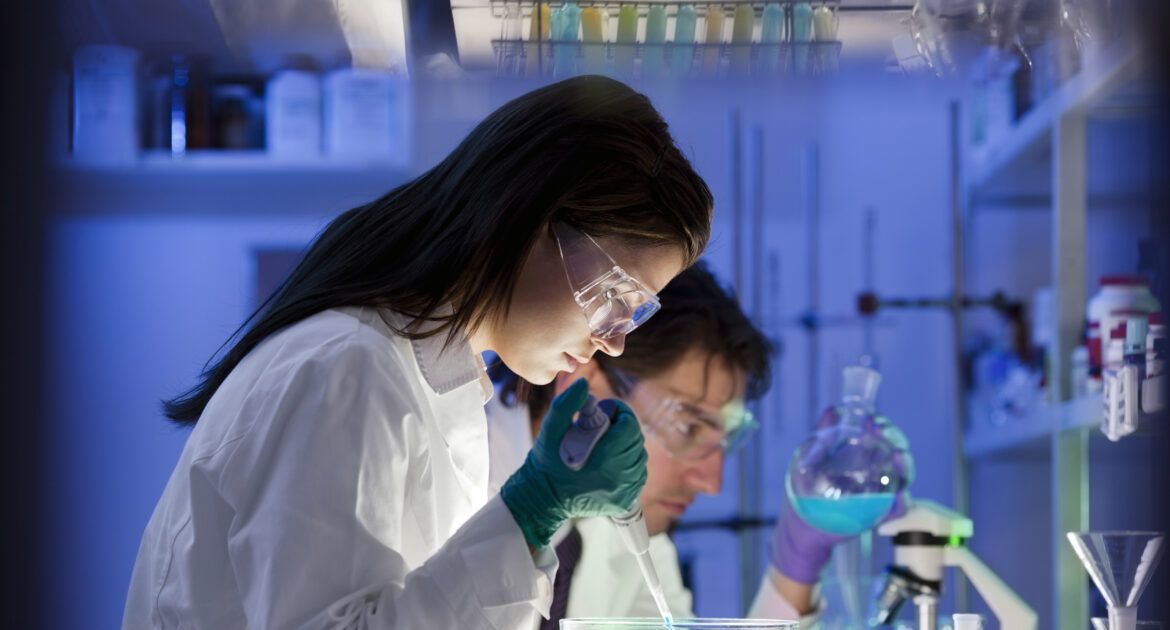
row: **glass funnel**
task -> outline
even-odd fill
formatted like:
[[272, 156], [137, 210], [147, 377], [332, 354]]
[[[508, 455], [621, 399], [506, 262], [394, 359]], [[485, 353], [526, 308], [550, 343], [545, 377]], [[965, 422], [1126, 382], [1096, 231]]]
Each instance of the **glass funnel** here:
[[[674, 630], [716, 630], [733, 629], [740, 630], [794, 630], [798, 628], [798, 623], [794, 621], [757, 619], [735, 619], [699, 618], [697, 619], [675, 619], [670, 627]], [[665, 628], [662, 618], [578, 618], [560, 620], [560, 630], [609, 630]]]
[[[1156, 621], [1147, 621], [1139, 620], [1135, 622], [1135, 630], [1163, 630], [1163, 623]], [[1109, 621], [1107, 618], [1098, 618], [1096, 617], [1091, 619], [1093, 630], [1110, 630]]]
[[1107, 604], [1110, 630], [1135, 630], [1137, 626], [1137, 605], [1147, 584], [1157, 566], [1162, 550], [1164, 535], [1157, 532], [1122, 531], [1118, 532], [1069, 532], [1067, 536], [1077, 555]]
[[903, 477], [895, 458], [895, 447], [884, 436], [876, 424], [875, 401], [881, 377], [875, 370], [858, 366], [844, 368], [843, 392], [840, 403], [835, 407], [837, 420], [819, 428], [794, 454], [787, 471], [786, 488], [792, 506], [804, 521], [821, 530], [835, 535], [852, 536], [872, 528], [891, 510], [897, 491], [903, 487]]

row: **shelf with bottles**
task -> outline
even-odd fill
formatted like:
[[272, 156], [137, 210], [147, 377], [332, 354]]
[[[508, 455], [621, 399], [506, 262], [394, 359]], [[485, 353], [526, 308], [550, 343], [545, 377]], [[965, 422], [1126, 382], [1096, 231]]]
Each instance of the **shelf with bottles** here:
[[[1083, 112], [1104, 128], [1096, 135], [1090, 127], [1089, 135], [1105, 138], [1127, 134], [1132, 121], [1153, 110], [1154, 100], [1148, 84], [1140, 79], [1141, 55], [1134, 43], [1122, 41], [1115, 44], [1087, 62], [1078, 72], [1033, 106], [1014, 123], [1003, 127], [974, 146], [971, 166], [968, 170], [967, 185], [975, 201], [1003, 199], [1032, 199], [1040, 205], [1052, 194], [1051, 160], [1053, 131], [1067, 114]], [[1103, 169], [1090, 169], [1088, 185], [1090, 199], [1123, 200], [1135, 190], [1144, 190], [1143, 169], [1132, 169], [1118, 178], [1102, 179]]]
[[134, 216], [245, 217], [272, 216], [327, 217], [371, 200], [408, 181], [415, 174], [408, 168], [388, 162], [337, 159], [324, 156], [288, 159], [273, 156], [262, 150], [193, 150], [178, 158], [166, 150], [147, 150], [130, 160], [118, 162], [94, 162], [63, 155], [53, 165], [58, 186], [55, 207], [62, 216]]
[[490, 40], [497, 76], [568, 76], [581, 73], [609, 73], [624, 77], [767, 76], [828, 74], [835, 71], [842, 44], [837, 37], [840, 13], [862, 11], [909, 11], [911, 5], [842, 3], [838, 0], [814, 2], [782, 0], [772, 2], [732, 1], [702, 4], [678, 2], [616, 2], [607, 0], [543, 3], [490, 0], [490, 16], [499, 21], [498, 36]]
[[[966, 456], [973, 459], [1020, 451], [1048, 454], [1049, 440], [1055, 433], [1087, 429], [1102, 439], [1112, 439], [1102, 430], [1105, 405], [1102, 394], [1086, 394], [1059, 404], [1045, 403], [1037, 405], [1027, 413], [1011, 418], [997, 426], [989, 424], [985, 415], [969, 414], [974, 426], [964, 433], [963, 449]], [[1142, 405], [1149, 407], [1158, 404], [1155, 411], [1140, 410], [1132, 433], [1121, 436], [1162, 434], [1164, 429], [1159, 419], [1165, 412], [1163, 396], [1167, 385], [1166, 376], [1145, 380], [1143, 392], [1163, 392], [1155, 404], [1150, 393], [1142, 397]]]

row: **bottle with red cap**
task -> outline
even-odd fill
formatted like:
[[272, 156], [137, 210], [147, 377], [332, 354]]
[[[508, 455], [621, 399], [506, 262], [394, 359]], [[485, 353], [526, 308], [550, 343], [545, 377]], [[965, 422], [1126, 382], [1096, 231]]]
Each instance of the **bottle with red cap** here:
[[[1101, 277], [1100, 288], [1087, 305], [1087, 324], [1088, 328], [1087, 343], [1089, 350], [1091, 378], [1099, 378], [1102, 367], [1107, 360], [1105, 355], [1112, 331], [1128, 317], [1144, 315], [1160, 311], [1160, 305], [1150, 289], [1146, 278], [1134, 275], [1110, 275]], [[1120, 341], [1124, 344], [1124, 330]]]

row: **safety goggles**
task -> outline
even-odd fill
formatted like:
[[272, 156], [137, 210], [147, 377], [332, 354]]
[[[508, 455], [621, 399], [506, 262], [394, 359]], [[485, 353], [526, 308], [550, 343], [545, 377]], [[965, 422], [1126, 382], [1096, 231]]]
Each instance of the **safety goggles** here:
[[721, 449], [725, 455], [735, 452], [758, 427], [755, 416], [738, 400], [725, 404], [717, 415], [683, 399], [674, 393], [644, 380], [639, 381], [626, 374], [610, 368], [605, 368], [606, 373], [612, 376], [625, 394], [623, 398], [645, 413], [639, 417], [644, 433], [661, 443], [671, 456], [679, 459], [702, 460]]
[[581, 309], [592, 332], [602, 338], [610, 338], [628, 334], [640, 326], [661, 308], [660, 301], [648, 287], [624, 271], [590, 236], [556, 221], [552, 227], [569, 284], [575, 301]]

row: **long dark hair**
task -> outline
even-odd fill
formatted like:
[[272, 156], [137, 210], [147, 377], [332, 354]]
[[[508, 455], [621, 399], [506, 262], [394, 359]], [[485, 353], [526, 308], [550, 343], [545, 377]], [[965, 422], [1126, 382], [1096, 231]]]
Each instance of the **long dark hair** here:
[[[514, 99], [485, 118], [444, 160], [417, 178], [374, 201], [342, 213], [323, 230], [279, 290], [240, 327], [209, 362], [195, 387], [163, 404], [166, 416], [181, 424], [195, 423], [217, 389], [248, 352], [273, 333], [319, 312], [340, 306], [375, 306], [394, 310], [414, 318], [397, 333], [413, 338], [445, 333], [449, 337], [505, 315], [518, 273], [536, 240], [546, 234], [550, 221], [562, 221], [594, 237], [616, 237], [633, 246], [671, 246], [680, 248], [687, 266], [696, 260], [709, 239], [713, 198], [707, 186], [675, 144], [666, 123], [647, 98], [614, 79], [586, 75], [549, 85]], [[446, 303], [453, 307], [452, 312], [438, 312]]]
[[[629, 395], [628, 382], [616, 377], [617, 372], [639, 379], [652, 378], [670, 370], [688, 351], [697, 350], [707, 354], [708, 364], [716, 357], [745, 375], [745, 398], [750, 401], [762, 397], [771, 386], [771, 362], [776, 347], [744, 314], [732, 293], [721, 285], [701, 260], [674, 278], [659, 294], [662, 308], [642, 326], [626, 338], [625, 352], [615, 358], [599, 352], [594, 358], [615, 393], [620, 396]], [[533, 420], [541, 418], [555, 394], [555, 384], [535, 385], [529, 383], [502, 365], [492, 365], [492, 378], [500, 388], [501, 398], [506, 406], [526, 405]]]

